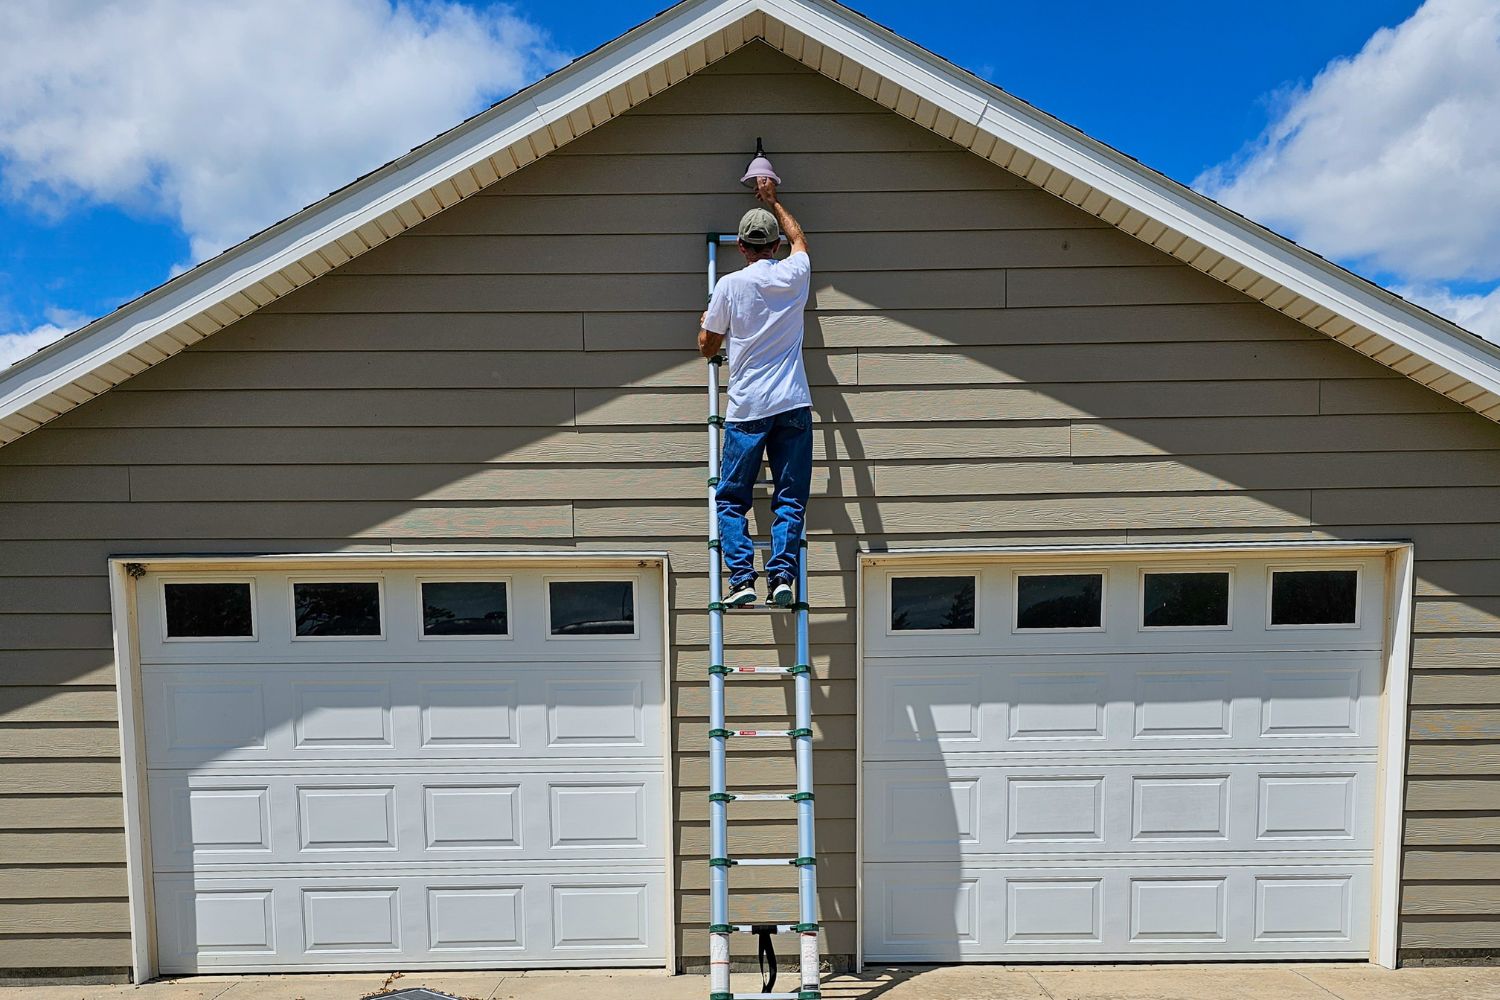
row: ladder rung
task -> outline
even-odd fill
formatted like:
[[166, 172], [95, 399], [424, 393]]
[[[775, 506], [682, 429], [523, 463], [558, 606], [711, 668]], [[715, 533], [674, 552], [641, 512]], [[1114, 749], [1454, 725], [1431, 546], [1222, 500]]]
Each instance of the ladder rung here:
[[798, 1000], [800, 994], [796, 992], [736, 992], [732, 994], [733, 1000]]
[[793, 614], [807, 609], [805, 605], [794, 604], [789, 606], [783, 607], [775, 605], [757, 604], [748, 604], [737, 606], [729, 606], [723, 609], [726, 613], [735, 614]]
[[784, 923], [782, 924], [766, 925], [762, 924], [752, 925], [748, 924], [742, 925], [730, 925], [732, 933], [753, 933], [757, 927], [770, 927], [773, 933], [779, 934], [796, 933], [797, 923]]
[[769, 730], [747, 729], [735, 729], [730, 731], [733, 737], [764, 738], [788, 738], [792, 736], [793, 730]]
[[790, 795], [795, 793], [734, 793], [734, 801], [790, 801]]
[[785, 866], [791, 866], [795, 859], [791, 858], [735, 858], [735, 865], [743, 867], [756, 866], [762, 867]]
[[789, 667], [748, 666], [744, 667], [727, 668], [722, 665], [711, 665], [708, 671], [710, 675], [750, 674], [769, 675], [794, 677], [803, 674], [811, 675], [811, 665], [802, 664]]

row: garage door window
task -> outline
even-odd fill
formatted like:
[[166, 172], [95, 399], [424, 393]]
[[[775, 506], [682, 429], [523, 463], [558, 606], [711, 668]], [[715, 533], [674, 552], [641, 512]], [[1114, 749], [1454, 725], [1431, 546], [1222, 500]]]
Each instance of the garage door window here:
[[973, 575], [911, 576], [891, 578], [889, 632], [941, 631], [946, 632], [976, 632], [975, 597], [977, 580]]
[[1142, 628], [1228, 628], [1230, 623], [1230, 573], [1194, 571], [1190, 572], [1146, 572], [1142, 574]]
[[1358, 623], [1358, 571], [1354, 569], [1329, 569], [1325, 570], [1275, 570], [1271, 572], [1270, 625], [1283, 627], [1328, 626], [1355, 627]]
[[296, 638], [383, 638], [381, 588], [378, 581], [293, 582], [292, 593]]
[[250, 640], [255, 639], [252, 584], [248, 581], [240, 582], [213, 582], [167, 583], [163, 585], [164, 618], [167, 640], [195, 639]]
[[1016, 574], [1016, 630], [1021, 631], [1062, 630], [1103, 630], [1103, 573], [1057, 573], [1053, 574]]
[[547, 588], [550, 637], [561, 638], [603, 636], [633, 636], [636, 632], [634, 613], [634, 588], [631, 580], [551, 580]]
[[422, 638], [470, 638], [475, 637], [504, 638], [509, 636], [508, 586], [506, 581], [424, 581], [420, 583], [422, 599]]

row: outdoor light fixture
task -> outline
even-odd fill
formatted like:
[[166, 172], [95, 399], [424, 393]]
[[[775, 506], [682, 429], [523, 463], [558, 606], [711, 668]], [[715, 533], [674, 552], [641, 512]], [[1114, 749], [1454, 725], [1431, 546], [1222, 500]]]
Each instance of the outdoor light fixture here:
[[781, 179], [775, 172], [768, 157], [764, 154], [761, 137], [757, 137], [757, 145], [754, 157], [750, 162], [744, 175], [741, 179], [741, 183], [752, 189], [756, 187], [758, 179], [764, 177], [769, 178], [780, 186]]

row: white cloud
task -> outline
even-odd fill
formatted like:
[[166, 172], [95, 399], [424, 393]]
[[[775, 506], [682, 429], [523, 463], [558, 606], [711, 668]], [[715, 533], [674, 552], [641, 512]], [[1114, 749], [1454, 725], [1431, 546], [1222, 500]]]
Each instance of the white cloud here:
[[1500, 343], [1500, 286], [1484, 293], [1458, 293], [1439, 285], [1396, 286], [1393, 290], [1398, 294], [1451, 320], [1464, 328], [1493, 342]]
[[504, 7], [479, 11], [452, 0], [241, 0], [206, 4], [196, 0], [47, 0], [0, 4], [0, 175], [10, 196], [60, 213], [81, 199], [160, 211], [180, 221], [197, 260], [217, 252], [453, 125], [480, 107], [526, 84], [561, 61], [541, 30]]
[[51, 308], [47, 313], [47, 321], [33, 327], [12, 332], [4, 332], [4, 327], [0, 327], [0, 369], [15, 363], [71, 332], [84, 324], [88, 318], [84, 314]]
[[1485, 281], [1500, 279], [1500, 5], [1493, 0], [1431, 0], [1398, 27], [1377, 31], [1355, 57], [1331, 61], [1307, 87], [1286, 94], [1280, 116], [1243, 155], [1200, 176], [1194, 184], [1207, 194], [1324, 254], [1414, 284], [1432, 285], [1462, 279]]

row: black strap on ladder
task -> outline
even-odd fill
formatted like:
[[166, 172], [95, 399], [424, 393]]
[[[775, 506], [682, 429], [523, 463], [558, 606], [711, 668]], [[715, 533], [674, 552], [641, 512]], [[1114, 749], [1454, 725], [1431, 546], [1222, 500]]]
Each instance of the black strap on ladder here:
[[751, 924], [751, 933], [758, 935], [758, 956], [759, 966], [763, 981], [762, 992], [772, 992], [777, 978], [777, 960], [773, 940], [778, 929], [776, 924]]

